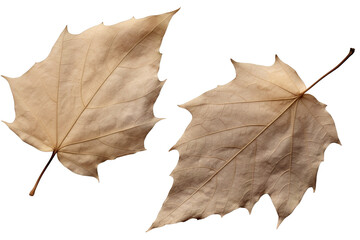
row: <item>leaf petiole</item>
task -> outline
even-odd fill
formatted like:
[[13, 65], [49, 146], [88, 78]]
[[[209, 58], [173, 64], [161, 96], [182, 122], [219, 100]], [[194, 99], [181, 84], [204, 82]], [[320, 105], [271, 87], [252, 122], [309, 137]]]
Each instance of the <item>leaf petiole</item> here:
[[29, 194], [30, 196], [34, 196], [36, 189], [44, 173], [55, 156], [57, 152], [58, 151], [53, 151], [53, 152], [48, 162], [41, 173], [36, 182], [33, 188], [30, 192]]
[[305, 94], [308, 91], [319, 82], [324, 78], [341, 66], [344, 62], [346, 62], [347, 59], [351, 57], [350, 56], [355, 52], [355, 49], [354, 48], [350, 48], [350, 50], [348, 54], [341, 62], [328, 72], [320, 78], [304, 91], [301, 95]]

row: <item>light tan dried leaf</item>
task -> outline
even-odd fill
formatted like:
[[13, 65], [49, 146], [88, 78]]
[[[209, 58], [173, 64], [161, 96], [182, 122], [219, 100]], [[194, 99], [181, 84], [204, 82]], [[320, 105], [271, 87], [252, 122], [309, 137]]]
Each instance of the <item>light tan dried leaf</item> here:
[[[176, 11], [139, 19], [134, 18], [111, 26], [98, 25], [76, 35], [70, 34], [66, 27], [56, 42], [49, 55], [44, 61], [37, 63], [27, 72], [19, 78], [11, 78], [5, 77], [9, 83], [15, 100], [16, 120], [12, 123], [6, 123], [22, 140], [42, 151], [53, 152], [52, 159], [56, 153], [60, 162], [66, 167], [75, 173], [98, 178], [97, 166], [102, 162], [122, 156], [144, 150], [144, 138], [158, 120], [153, 114], [153, 105], [164, 83], [158, 80], [157, 74], [161, 57], [159, 50], [160, 45], [170, 20]], [[35, 187], [30, 195], [34, 194]]]
[[[173, 185], [155, 221], [149, 229], [187, 220], [191, 218], [202, 219], [212, 214], [224, 215], [240, 207], [246, 208], [249, 212], [262, 195], [269, 194], [279, 216], [278, 225], [289, 215], [299, 203], [306, 190], [310, 187], [315, 189], [317, 169], [324, 157], [324, 152], [329, 143], [340, 143], [337, 134], [333, 119], [325, 109], [325, 105], [319, 102], [312, 96], [305, 93], [320, 80], [307, 89], [295, 71], [276, 57], [275, 62], [271, 67], [232, 62], [236, 70], [236, 78], [229, 83], [207, 92], [182, 106], [191, 112], [193, 119], [181, 138], [173, 148], [180, 152], [180, 160], [171, 175], [174, 179]], [[334, 70], [339, 66], [353, 53], [353, 49], [349, 54]]]

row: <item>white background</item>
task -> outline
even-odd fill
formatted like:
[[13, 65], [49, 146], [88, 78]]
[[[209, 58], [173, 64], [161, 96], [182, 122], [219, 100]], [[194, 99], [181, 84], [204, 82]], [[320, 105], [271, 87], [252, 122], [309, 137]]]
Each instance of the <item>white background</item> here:
[[[158, 123], [145, 139], [146, 151], [99, 165], [100, 184], [95, 179], [74, 174], [60, 164], [57, 160], [53, 161], [44, 176], [34, 197], [29, 197], [28, 193], [50, 156], [24, 143], [2, 123], [0, 127], [0, 239], [158, 239], [359, 239], [360, 193], [359, 125], [360, 49], [360, 18], [358, 1], [202, 1], [196, 0], [158, 1], [140, 0], [116, 1], [24, 1], [15, 0], [0, 2], [0, 74], [12, 77], [20, 76], [36, 62], [44, 59], [66, 24], [71, 33], [78, 33], [101, 22], [112, 24], [131, 18], [163, 13], [182, 7], [170, 23], [161, 48], [163, 55], [159, 75], [160, 80], [168, 79], [154, 108], [155, 115], [166, 119]], [[237, 61], [268, 65], [273, 63], [275, 54], [295, 69], [308, 86], [333, 67], [347, 54], [351, 46], [358, 50], [342, 67], [321, 82], [309, 92], [328, 105], [328, 110], [335, 120], [342, 146], [331, 144], [325, 153], [325, 162], [320, 165], [316, 194], [309, 189], [296, 209], [276, 231], [277, 215], [269, 197], [264, 195], [255, 206], [250, 217], [245, 209], [239, 209], [223, 217], [214, 215], [200, 221], [196, 220], [170, 225], [145, 233], [155, 218], [172, 184], [172, 178], [168, 176], [178, 161], [178, 151], [167, 152], [180, 137], [191, 119], [191, 114], [177, 106], [219, 85], [231, 81], [236, 75], [229, 58]], [[10, 122], [14, 119], [13, 99], [7, 83], [3, 78], [0, 82], [0, 119]]]

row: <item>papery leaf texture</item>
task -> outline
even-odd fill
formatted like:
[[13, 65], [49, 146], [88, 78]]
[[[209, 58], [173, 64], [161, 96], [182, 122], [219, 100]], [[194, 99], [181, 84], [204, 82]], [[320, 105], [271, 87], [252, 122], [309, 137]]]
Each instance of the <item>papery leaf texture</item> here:
[[[171, 174], [174, 180], [173, 185], [155, 221], [149, 230], [168, 224], [185, 221], [192, 218], [201, 219], [213, 214], [224, 215], [238, 208], [245, 208], [250, 212], [262, 195], [266, 194], [270, 196], [278, 214], [278, 226], [286, 217], [290, 215], [301, 200], [306, 190], [310, 187], [315, 190], [317, 170], [324, 157], [324, 151], [330, 143], [340, 143], [333, 119], [326, 110], [326, 105], [321, 103], [313, 96], [305, 93], [313, 86], [306, 88], [296, 71], [276, 57], [273, 66], [263, 66], [232, 61], [236, 71], [235, 80], [207, 92], [181, 106], [189, 111], [193, 118], [183, 135], [173, 148], [179, 151], [180, 157], [177, 165]], [[344, 62], [354, 52], [352, 48], [349, 54], [334, 70]]]
[[59, 160], [65, 167], [78, 174], [98, 178], [97, 165], [105, 161], [144, 150], [144, 140], [147, 134], [158, 120], [153, 113], [153, 106], [164, 83], [159, 81], [157, 76], [161, 55], [159, 48], [170, 20], [176, 11], [137, 19], [133, 18], [129, 20], [108, 26], [100, 24], [76, 35], [72, 34], [65, 28], [53, 47], [49, 55], [44, 61], [37, 63], [21, 77], [15, 78], [5, 77], [9, 83], [14, 97], [16, 116], [14, 123], [6, 123], [22, 140], [40, 150], [56, 153]]

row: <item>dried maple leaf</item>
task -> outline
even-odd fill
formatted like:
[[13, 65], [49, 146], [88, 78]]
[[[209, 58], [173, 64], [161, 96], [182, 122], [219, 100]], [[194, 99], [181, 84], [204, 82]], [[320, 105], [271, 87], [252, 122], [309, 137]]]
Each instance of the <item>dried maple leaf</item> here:
[[240, 207], [247, 208], [249, 213], [262, 195], [269, 194], [276, 209], [279, 217], [278, 225], [291, 213], [300, 201], [308, 187], [315, 189], [317, 171], [325, 150], [330, 143], [340, 143], [332, 117], [325, 109], [325, 105], [319, 102], [312, 96], [305, 93], [324, 77], [342, 64], [355, 50], [351, 49], [349, 55], [337, 66], [307, 89], [295, 71], [276, 57], [274, 65], [268, 67], [250, 64], [239, 63], [232, 61], [236, 71], [236, 78], [229, 83], [207, 92], [182, 106], [191, 112], [193, 119], [182, 137], [173, 148], [180, 152], [180, 160], [171, 175], [174, 179], [173, 185], [155, 221], [150, 229], [194, 218], [201, 219], [213, 214], [224, 215]]
[[12, 123], [6, 123], [22, 140], [42, 151], [54, 152], [50, 159], [29, 195], [33, 195], [40, 178], [53, 158], [57, 153], [59, 161], [66, 167], [77, 174], [92, 176], [98, 178], [97, 167], [100, 162], [144, 150], [144, 138], [158, 120], [153, 114], [153, 105], [164, 83], [159, 81], [157, 77], [161, 55], [159, 49], [163, 37], [171, 18], [177, 11], [168, 13], [138, 19], [134, 18], [114, 25], [108, 26], [101, 24], [91, 28], [78, 35], [70, 34], [65, 28], [46, 59], [40, 63], [36, 63], [31, 69], [19, 78], [11, 78], [5, 77], [9, 83], [15, 100], [16, 120]]

